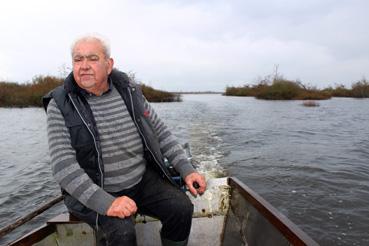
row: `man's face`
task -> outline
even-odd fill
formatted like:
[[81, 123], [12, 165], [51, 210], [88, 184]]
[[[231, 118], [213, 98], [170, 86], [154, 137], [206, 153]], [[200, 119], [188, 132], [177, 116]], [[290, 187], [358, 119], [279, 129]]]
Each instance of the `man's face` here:
[[107, 85], [107, 80], [108, 76], [112, 70], [113, 64], [113, 60], [110, 58], [106, 58], [104, 54], [102, 44], [98, 41], [93, 40], [91, 41], [81, 41], [75, 45], [72, 56], [73, 62], [73, 72], [74, 78], [77, 83], [81, 88], [85, 89], [90, 92], [98, 92]]

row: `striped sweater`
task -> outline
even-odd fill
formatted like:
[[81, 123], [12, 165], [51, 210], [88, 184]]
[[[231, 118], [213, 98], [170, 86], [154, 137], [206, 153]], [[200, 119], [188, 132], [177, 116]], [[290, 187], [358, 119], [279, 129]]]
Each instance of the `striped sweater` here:
[[[101, 142], [102, 156], [104, 168], [104, 189], [96, 185], [87, 175], [77, 162], [75, 151], [71, 145], [71, 141], [69, 132], [63, 117], [54, 100], [50, 101], [47, 111], [47, 125], [49, 148], [51, 158], [52, 172], [59, 185], [70, 194], [87, 207], [101, 214], [105, 215], [108, 209], [115, 198], [110, 193], [115, 192], [132, 187], [140, 181], [147, 165], [143, 155], [143, 146], [137, 130], [129, 114], [124, 102], [115, 87], [112, 85], [111, 90], [101, 96], [97, 96], [91, 95], [86, 98], [90, 106], [95, 119]], [[184, 151], [165, 125], [160, 119], [146, 100], [145, 106], [159, 139], [160, 147], [164, 155], [183, 177], [194, 171], [192, 167], [188, 162]]]

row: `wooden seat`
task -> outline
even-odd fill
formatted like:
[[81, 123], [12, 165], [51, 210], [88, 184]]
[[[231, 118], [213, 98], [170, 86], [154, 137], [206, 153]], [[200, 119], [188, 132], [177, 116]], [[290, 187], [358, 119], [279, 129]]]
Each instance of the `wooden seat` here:
[[53, 218], [48, 221], [47, 220], [47, 224], [70, 224], [85, 223], [81, 221], [78, 218], [73, 215], [69, 213], [63, 213]]

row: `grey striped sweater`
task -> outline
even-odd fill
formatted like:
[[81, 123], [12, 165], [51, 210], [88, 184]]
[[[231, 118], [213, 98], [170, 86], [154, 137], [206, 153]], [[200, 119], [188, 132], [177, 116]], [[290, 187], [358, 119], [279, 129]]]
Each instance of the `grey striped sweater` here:
[[[87, 100], [93, 113], [95, 119], [101, 142], [103, 164], [104, 166], [104, 190], [93, 182], [79, 165], [76, 160], [75, 151], [71, 146], [71, 139], [63, 117], [54, 100], [50, 101], [47, 111], [47, 125], [49, 148], [53, 175], [61, 187], [87, 207], [101, 214], [105, 215], [107, 210], [115, 198], [109, 192], [115, 192], [132, 187], [140, 181], [147, 165], [143, 155], [143, 146], [137, 130], [118, 91], [112, 85], [110, 91], [100, 96], [88, 95]], [[159, 138], [160, 147], [164, 155], [174, 166], [183, 178], [194, 170], [188, 162], [184, 152], [181, 146], [175, 139], [163, 122], [162, 122], [148, 102], [146, 100], [145, 107], [149, 112], [149, 116]]]

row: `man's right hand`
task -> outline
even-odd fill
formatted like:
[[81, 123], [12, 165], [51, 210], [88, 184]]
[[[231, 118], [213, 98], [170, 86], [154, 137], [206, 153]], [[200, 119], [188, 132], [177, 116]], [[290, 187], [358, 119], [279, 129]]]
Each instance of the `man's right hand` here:
[[137, 207], [135, 202], [130, 198], [126, 196], [122, 196], [115, 199], [107, 211], [107, 215], [109, 216], [123, 218], [129, 217], [137, 212]]

